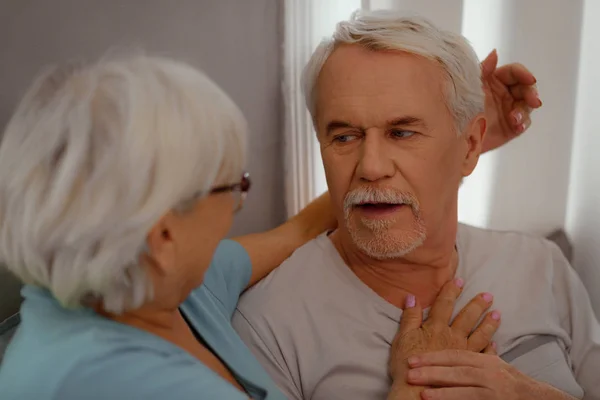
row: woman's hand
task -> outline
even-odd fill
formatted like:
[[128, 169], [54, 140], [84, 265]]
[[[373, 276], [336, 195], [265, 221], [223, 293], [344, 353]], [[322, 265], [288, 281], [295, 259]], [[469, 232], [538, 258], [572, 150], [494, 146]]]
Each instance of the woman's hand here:
[[394, 383], [389, 399], [404, 398], [419, 398], [418, 394], [424, 388], [407, 385], [406, 376], [409, 369], [408, 358], [430, 352], [447, 349], [464, 350], [474, 352], [491, 351], [491, 339], [500, 324], [500, 314], [496, 311], [487, 314], [478, 327], [477, 323], [492, 304], [493, 297], [487, 293], [481, 294], [472, 299], [461, 311], [451, 323], [455, 303], [461, 292], [463, 284], [462, 280], [458, 279], [446, 284], [442, 289], [431, 309], [429, 316], [425, 322], [422, 321], [422, 309], [413, 296], [408, 296], [397, 335], [393, 342], [389, 364], [389, 371]]
[[531, 124], [530, 114], [532, 110], [542, 106], [536, 87], [536, 80], [532, 73], [523, 65], [516, 63], [505, 65], [497, 68], [498, 58], [495, 50], [481, 63], [482, 73], [482, 79], [485, 96], [485, 114], [487, 122], [487, 130], [483, 144], [482, 152], [493, 150], [505, 144], [525, 132]]
[[546, 384], [533, 380], [502, 360], [492, 350], [486, 354], [482, 354], [461, 350], [448, 350], [411, 357], [408, 362], [411, 369], [407, 375], [408, 384], [432, 387], [421, 392], [421, 398], [425, 400], [531, 400], [535, 399], [554, 400], [574, 400], [574, 398]]
[[235, 238], [245, 249], [249, 255], [252, 267], [252, 274], [248, 286], [248, 288], [263, 278], [275, 268], [285, 261], [294, 251], [327, 230], [336, 229], [337, 223], [331, 205], [330, 194], [327, 192], [313, 201], [295, 216], [280, 226], [269, 231]]
[[298, 234], [304, 242], [311, 240], [323, 232], [330, 230], [334, 230], [337, 226], [337, 221], [334, 215], [329, 192], [325, 192], [314, 200], [296, 215], [287, 222], [296, 227]]

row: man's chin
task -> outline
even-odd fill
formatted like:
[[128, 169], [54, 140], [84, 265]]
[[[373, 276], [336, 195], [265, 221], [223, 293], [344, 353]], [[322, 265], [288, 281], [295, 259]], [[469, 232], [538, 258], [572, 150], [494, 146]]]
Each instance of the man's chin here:
[[372, 258], [382, 260], [401, 258], [406, 256], [416, 250], [424, 243], [426, 236], [424, 232], [418, 231], [402, 232], [404, 233], [394, 232], [393, 234], [390, 232], [376, 234], [372, 232], [365, 232], [364, 230], [356, 231], [351, 230], [350, 233], [354, 243], [360, 251]]

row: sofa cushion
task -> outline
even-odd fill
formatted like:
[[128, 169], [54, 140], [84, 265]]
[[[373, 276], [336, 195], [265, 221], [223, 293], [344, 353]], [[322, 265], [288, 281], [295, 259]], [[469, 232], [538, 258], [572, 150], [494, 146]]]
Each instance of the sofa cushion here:
[[19, 314], [17, 313], [0, 323], [0, 365], [2, 362], [3, 356], [7, 346], [10, 340], [14, 334], [19, 324], [20, 320]]
[[8, 318], [18, 312], [22, 299], [20, 294], [21, 284], [12, 274], [1, 265], [0, 266], [0, 322]]
[[558, 229], [547, 236], [547, 239], [555, 243], [561, 250], [568, 261], [572, 264], [573, 262], [573, 248], [571, 243], [565, 232], [561, 229]]

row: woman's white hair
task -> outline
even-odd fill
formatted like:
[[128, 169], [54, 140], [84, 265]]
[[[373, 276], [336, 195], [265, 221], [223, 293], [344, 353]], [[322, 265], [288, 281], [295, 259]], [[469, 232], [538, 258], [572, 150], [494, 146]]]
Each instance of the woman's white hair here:
[[302, 74], [302, 85], [306, 104], [315, 122], [317, 111], [316, 92], [319, 74], [328, 58], [336, 47], [341, 44], [356, 44], [375, 51], [395, 50], [418, 55], [439, 63], [449, 78], [446, 93], [448, 106], [456, 122], [456, 128], [461, 134], [472, 118], [484, 110], [484, 99], [479, 62], [474, 50], [465, 38], [461, 35], [439, 29], [426, 19], [418, 16], [408, 16], [404, 13], [392, 10], [362, 11], [353, 12], [350, 20], [338, 23], [337, 27], [331, 38], [324, 39], [313, 54]]
[[105, 310], [117, 313], [139, 307], [152, 296], [151, 282], [139, 260], [150, 228], [167, 212], [187, 202], [200, 192], [206, 194], [215, 183], [238, 181], [245, 162], [246, 122], [239, 109], [221, 89], [202, 73], [188, 65], [164, 58], [134, 55], [83, 65], [72, 64], [48, 70], [35, 80], [7, 126], [0, 147], [0, 260], [23, 282], [48, 288], [64, 306], [77, 306], [88, 298], [100, 299]]

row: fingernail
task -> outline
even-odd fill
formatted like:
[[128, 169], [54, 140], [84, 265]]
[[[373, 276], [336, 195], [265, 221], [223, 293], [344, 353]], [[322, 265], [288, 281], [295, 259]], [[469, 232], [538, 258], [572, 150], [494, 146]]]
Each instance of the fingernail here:
[[432, 389], [426, 389], [421, 393], [421, 397], [426, 400], [433, 399], [434, 399], [435, 393]]
[[410, 367], [414, 367], [419, 365], [420, 361], [421, 360], [417, 357], [415, 356], [411, 356], [407, 361]]
[[454, 281], [456, 286], [459, 288], [462, 288], [464, 285], [464, 280], [461, 278], [456, 278]]
[[484, 293], [482, 296], [482, 297], [487, 303], [491, 303], [493, 299], [493, 295], [489, 293]]
[[405, 308], [411, 308], [415, 307], [416, 303], [416, 299], [414, 295], [409, 294], [409, 295], [406, 296], [405, 303]]
[[516, 125], [517, 124], [520, 124], [522, 122], [523, 118], [523, 114], [520, 112], [516, 112], [514, 116]]
[[517, 133], [519, 134], [523, 133], [526, 129], [526, 125], [524, 124], [522, 124], [517, 127]]
[[536, 87], [533, 87], [532, 89], [536, 99], [537, 99], [537, 100], [539, 104], [540, 107], [542, 103], [540, 97], [539, 93]]
[[497, 346], [496, 342], [492, 342], [491, 345], [494, 350], [497, 350]]
[[491, 315], [491, 318], [496, 321], [499, 321], [501, 317], [501, 315], [499, 311], [493, 311]]

